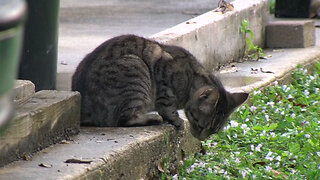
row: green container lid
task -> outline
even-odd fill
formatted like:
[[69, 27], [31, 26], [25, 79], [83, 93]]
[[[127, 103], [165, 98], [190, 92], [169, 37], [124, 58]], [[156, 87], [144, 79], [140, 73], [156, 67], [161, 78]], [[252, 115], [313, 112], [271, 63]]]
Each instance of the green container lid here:
[[16, 26], [21, 23], [24, 19], [26, 12], [26, 5], [24, 1], [20, 0], [1, 0], [0, 3], [0, 31], [3, 30], [9, 29]]

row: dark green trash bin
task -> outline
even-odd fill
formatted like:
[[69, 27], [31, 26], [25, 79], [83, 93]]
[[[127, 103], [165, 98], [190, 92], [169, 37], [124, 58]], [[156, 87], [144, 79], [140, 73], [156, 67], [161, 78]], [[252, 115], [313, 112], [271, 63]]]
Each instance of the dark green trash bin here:
[[12, 112], [12, 105], [11, 92], [14, 85], [17, 74], [21, 43], [22, 37], [24, 17], [26, 12], [26, 3], [22, 0], [0, 0], [0, 134], [3, 125], [10, 119]]
[[30, 80], [34, 83], [37, 91], [45, 89], [55, 89], [56, 87], [57, 56], [58, 34], [58, 22], [59, 4], [59, 0], [27, 0], [28, 10], [28, 15], [25, 28], [24, 42], [19, 72], [19, 79]]
[[277, 17], [299, 18], [308, 18], [310, 14], [310, 8], [311, 0], [276, 0], [275, 15]]

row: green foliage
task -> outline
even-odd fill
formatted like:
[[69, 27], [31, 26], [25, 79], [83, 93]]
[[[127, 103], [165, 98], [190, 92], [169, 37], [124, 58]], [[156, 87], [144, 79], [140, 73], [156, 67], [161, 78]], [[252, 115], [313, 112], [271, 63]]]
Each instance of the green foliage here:
[[275, 12], [275, 8], [276, 0], [269, 0], [269, 10], [271, 14], [274, 14]]
[[298, 70], [293, 72], [293, 82], [289, 85], [279, 85], [276, 81], [273, 86], [266, 87], [265, 91], [255, 90], [251, 95], [250, 100], [251, 104], [245, 104], [234, 113], [224, 130], [202, 142], [206, 152], [202, 154], [197, 154], [186, 161], [179, 169], [178, 175], [172, 176], [169, 179], [320, 179], [320, 73], [320, 63], [315, 66], [315, 72], [310, 75], [302, 66], [298, 66]]
[[246, 42], [247, 51], [246, 49], [246, 55], [248, 58], [257, 60], [261, 57], [264, 56], [263, 49], [256, 45], [254, 45], [253, 41], [255, 37], [255, 36], [253, 32], [250, 28], [249, 22], [245, 19], [242, 22], [240, 29], [240, 32], [245, 34]]

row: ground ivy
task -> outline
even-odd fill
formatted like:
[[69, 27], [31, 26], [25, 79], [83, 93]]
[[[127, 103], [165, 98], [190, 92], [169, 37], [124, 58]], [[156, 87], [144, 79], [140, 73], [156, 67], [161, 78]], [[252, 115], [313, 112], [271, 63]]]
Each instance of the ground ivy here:
[[310, 74], [302, 66], [298, 66], [298, 70], [293, 72], [293, 80], [291, 85], [281, 85], [275, 82], [273, 86], [266, 87], [264, 91], [256, 90], [251, 94], [250, 103], [246, 104], [241, 107], [233, 114], [229, 123], [224, 130], [202, 142], [205, 151], [194, 155], [184, 162], [184, 165], [179, 168], [178, 173], [170, 177], [173, 179], [320, 179], [320, 80], [320, 63], [315, 66], [315, 72]]

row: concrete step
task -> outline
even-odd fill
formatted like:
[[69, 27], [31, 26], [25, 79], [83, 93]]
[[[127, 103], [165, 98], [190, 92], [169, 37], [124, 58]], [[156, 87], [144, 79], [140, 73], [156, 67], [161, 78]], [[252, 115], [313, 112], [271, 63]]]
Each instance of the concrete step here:
[[292, 20], [288, 19], [290, 20], [278, 20], [269, 22], [266, 27], [266, 46], [269, 48], [303, 48], [311, 46], [313, 46], [315, 42], [315, 31], [314, 22], [311, 20]]
[[[15, 89], [17, 99], [20, 103], [16, 104], [14, 116], [4, 133], [1, 134], [0, 139], [0, 167], [8, 163], [29, 155], [54, 143], [56, 143], [71, 136], [79, 132], [80, 106], [80, 94], [76, 92], [58, 91], [50, 91], [44, 90], [33, 94], [34, 86], [26, 81], [17, 81], [22, 85]], [[27, 101], [22, 101], [22, 100], [28, 97]]]
[[13, 99], [16, 104], [22, 103], [23, 102], [29, 99], [35, 92], [35, 86], [31, 81], [27, 80], [17, 80], [15, 86], [13, 90]]
[[[136, 127], [126, 128], [96, 128], [92, 127], [82, 128], [79, 135], [75, 136], [69, 141], [65, 141], [45, 149], [34, 155], [30, 160], [14, 162], [0, 169], [0, 179], [13, 180], [25, 179], [40, 180], [44, 179], [48, 180], [52, 179], [72, 179], [76, 180], [81, 179], [139, 179], [143, 178], [150, 179], [158, 179], [159, 173], [158, 168], [161, 168], [162, 162], [178, 162], [189, 155], [193, 152], [199, 151], [200, 142], [191, 135], [189, 131], [178, 131], [171, 125], [161, 125], [157, 126]], [[75, 163], [67, 163], [69, 160]], [[76, 160], [80, 160], [77, 164]]]

